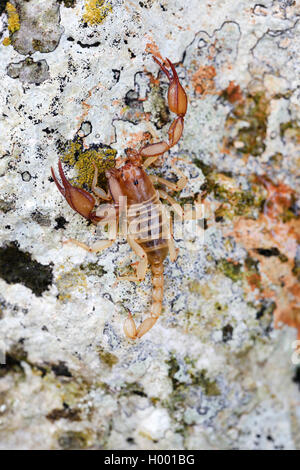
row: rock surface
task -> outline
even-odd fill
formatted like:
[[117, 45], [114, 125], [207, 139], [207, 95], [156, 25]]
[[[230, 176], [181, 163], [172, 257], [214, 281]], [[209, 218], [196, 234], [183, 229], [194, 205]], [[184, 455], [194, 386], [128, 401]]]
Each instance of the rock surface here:
[[[300, 449], [300, 358], [294, 350], [300, 327], [299, 286], [299, 164], [300, 122], [299, 91], [300, 9], [297, 1], [266, 0], [260, 5], [254, 1], [144, 0], [140, 2], [89, 0], [66, 0], [46, 2], [10, 0], [0, 12], [0, 218], [0, 359], [6, 363], [0, 366], [0, 449]], [[202, 198], [205, 209], [204, 240], [175, 239], [180, 253], [175, 263], [165, 260], [165, 289], [163, 314], [153, 329], [136, 343], [125, 338], [122, 325], [130, 310], [138, 321], [148, 312], [151, 295], [150, 273], [141, 284], [116, 280], [136, 258], [123, 238], [99, 255], [62, 242], [72, 237], [91, 244], [95, 229], [69, 207], [54, 184], [50, 171], [61, 157], [68, 178], [89, 190], [93, 172], [91, 161], [96, 159], [100, 172], [100, 183], [105, 185], [104, 170], [124, 155], [124, 149], [147, 139], [158, 141], [166, 137], [172, 118], [166, 104], [167, 81], [151, 58], [151, 53], [172, 59], [190, 100], [182, 140], [150, 172], [172, 180], [172, 162], [189, 178], [189, 184], [175, 199], [182, 205]]]

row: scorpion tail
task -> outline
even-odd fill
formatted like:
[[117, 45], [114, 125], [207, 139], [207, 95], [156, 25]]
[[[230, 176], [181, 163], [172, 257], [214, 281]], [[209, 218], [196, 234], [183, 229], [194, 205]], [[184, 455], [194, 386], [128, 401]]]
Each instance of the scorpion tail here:
[[164, 268], [162, 263], [155, 263], [151, 266], [153, 275], [152, 278], [153, 287], [152, 298], [152, 304], [150, 314], [150, 316], [143, 321], [137, 329], [131, 314], [130, 312], [127, 319], [124, 323], [124, 329], [125, 335], [131, 339], [135, 339], [140, 338], [150, 330], [155, 324], [161, 313], [162, 308], [163, 292], [164, 277], [163, 272]]

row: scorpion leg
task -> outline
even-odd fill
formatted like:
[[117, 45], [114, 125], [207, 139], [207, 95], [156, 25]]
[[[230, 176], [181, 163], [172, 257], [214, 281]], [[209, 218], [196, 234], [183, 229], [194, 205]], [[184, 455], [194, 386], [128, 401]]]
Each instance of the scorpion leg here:
[[67, 244], [72, 243], [84, 249], [89, 252], [93, 252], [97, 253], [103, 251], [111, 246], [115, 241], [116, 240], [101, 240], [91, 245], [93, 246], [88, 246], [87, 244], [83, 243], [71, 238], [63, 242], [63, 244]]
[[131, 236], [128, 236], [127, 239], [128, 242], [133, 251], [142, 259], [137, 263], [136, 274], [135, 276], [126, 276], [128, 275], [118, 277], [118, 280], [125, 280], [137, 282], [145, 279], [148, 263], [146, 252], [143, 249]]
[[143, 164], [143, 168], [146, 169], [150, 166], [157, 160], [158, 156], [158, 155], [154, 157], [150, 157], [145, 160]]
[[103, 189], [97, 186], [98, 174], [98, 169], [95, 163], [93, 161], [92, 165], [93, 164], [95, 170], [92, 185], [92, 191], [99, 197], [104, 200], [110, 201], [112, 199], [110, 194], [106, 193]]
[[150, 178], [153, 183], [160, 183], [166, 186], [173, 191], [181, 191], [186, 185], [188, 181], [187, 177], [184, 176], [184, 175], [175, 183], [169, 181], [165, 179], [154, 175], [150, 175]]
[[183, 217], [183, 210], [181, 207], [169, 194], [162, 190], [158, 190], [158, 192], [161, 198], [166, 200], [172, 207], [173, 208], [175, 213], [181, 218]]
[[174, 240], [173, 236], [172, 219], [170, 216], [169, 225], [169, 231], [167, 241], [168, 242], [169, 254], [171, 262], [175, 262], [177, 258], [179, 250], [175, 248]]
[[148, 159], [157, 156], [161, 155], [177, 144], [181, 137], [184, 125], [184, 119], [187, 109], [187, 96], [180, 82], [175, 68], [172, 62], [168, 58], [166, 60], [171, 71], [171, 73], [157, 58], [153, 57], [156, 63], [158, 64], [169, 80], [168, 99], [168, 104], [170, 111], [175, 113], [177, 116], [170, 126], [168, 133], [169, 142], [168, 143], [164, 141], [148, 145], [144, 147], [140, 150], [140, 156], [149, 158], [147, 159], [147, 166], [154, 162]]

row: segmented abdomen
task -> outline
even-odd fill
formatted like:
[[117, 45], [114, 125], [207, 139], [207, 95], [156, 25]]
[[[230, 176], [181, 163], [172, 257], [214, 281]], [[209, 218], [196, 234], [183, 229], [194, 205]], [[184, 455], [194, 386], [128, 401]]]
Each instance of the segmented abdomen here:
[[156, 191], [155, 192], [152, 197], [143, 203], [131, 205], [128, 209], [128, 229], [129, 233], [143, 248], [147, 254], [148, 260], [151, 265], [162, 263], [168, 253], [168, 243], [167, 239], [169, 232], [167, 219], [165, 209], [159, 200]]

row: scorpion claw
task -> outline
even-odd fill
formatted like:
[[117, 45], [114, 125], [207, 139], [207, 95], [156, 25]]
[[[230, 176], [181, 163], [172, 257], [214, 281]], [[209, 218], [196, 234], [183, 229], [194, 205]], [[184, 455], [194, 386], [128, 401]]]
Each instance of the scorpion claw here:
[[165, 61], [168, 65], [171, 70], [171, 72], [167, 69], [165, 65], [159, 61], [156, 57], [153, 57], [154, 61], [158, 64], [167, 77], [170, 83], [169, 87], [168, 96], [168, 101], [169, 109], [180, 117], [184, 117], [186, 113], [187, 109], [187, 97], [185, 92], [179, 80], [178, 75], [175, 68], [173, 63], [167, 57]]
[[83, 189], [72, 186], [64, 174], [61, 162], [59, 160], [58, 164], [59, 172], [62, 182], [62, 186], [58, 181], [53, 168], [51, 168], [52, 176], [57, 187], [63, 196], [64, 196], [71, 208], [87, 219], [95, 222], [99, 219], [93, 214], [93, 209], [95, 205], [95, 200], [93, 196]]

